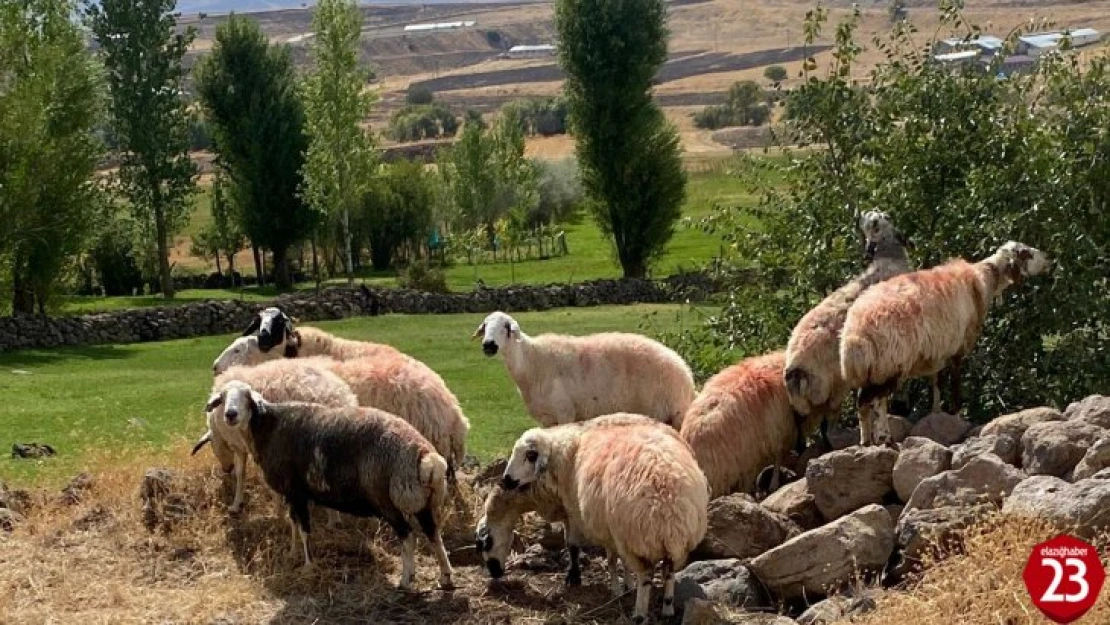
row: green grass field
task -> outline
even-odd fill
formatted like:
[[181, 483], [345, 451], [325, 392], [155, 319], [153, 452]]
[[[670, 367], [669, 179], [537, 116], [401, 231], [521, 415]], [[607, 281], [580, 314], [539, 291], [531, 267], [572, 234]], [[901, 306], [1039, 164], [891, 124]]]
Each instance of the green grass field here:
[[[172, 448], [187, 449], [205, 429], [202, 407], [211, 383], [211, 362], [234, 336], [228, 335], [167, 342], [24, 351], [0, 355], [0, 386], [5, 392], [5, 407], [0, 413], [0, 449], [7, 450], [14, 443], [43, 442], [58, 449], [58, 457], [41, 461], [0, 458], [0, 479], [15, 484], [52, 484], [71, 476], [107, 453], [111, 461], [142, 454], [154, 465]], [[411, 316], [399, 315], [356, 318], [317, 324], [341, 336], [391, 344], [432, 366], [457, 395], [472, 425], [468, 451], [484, 459], [508, 452], [514, 438], [533, 424], [500, 358], [487, 358], [469, 337], [485, 315], [480, 314]], [[637, 331], [646, 314], [655, 313], [654, 326], [661, 329], [675, 327], [677, 306], [642, 305], [638, 306], [566, 309], [516, 315], [525, 331], [582, 334], [612, 330]], [[207, 451], [195, 462], [212, 463]]]
[[[620, 277], [621, 270], [610, 245], [591, 218], [584, 216], [578, 224], [564, 224], [570, 255], [544, 260], [529, 260], [512, 265], [505, 263], [468, 265], [464, 262], [453, 265], [446, 272], [447, 284], [452, 291], [471, 291], [479, 278], [488, 286], [515, 284], [544, 284]], [[743, 181], [729, 172], [727, 160], [690, 175], [687, 196], [683, 211], [684, 217], [694, 221], [709, 214], [716, 204], [747, 206], [755, 204], [756, 198], [748, 193]], [[262, 301], [272, 298], [275, 292], [265, 289], [246, 288], [241, 290], [184, 290], [171, 303], [158, 296], [118, 297], [70, 297], [61, 305], [60, 314], [80, 314], [141, 307], [179, 304], [208, 299], [244, 299]], [[661, 277], [670, 275], [682, 269], [689, 270], [697, 269], [720, 253], [721, 240], [681, 222], [664, 255], [654, 268], [654, 275]], [[209, 220], [207, 193], [197, 194], [198, 206], [186, 230], [187, 234], [199, 232]], [[364, 271], [358, 279], [377, 286], [390, 287], [397, 285], [396, 273]], [[300, 284], [299, 289], [313, 288], [313, 284]], [[331, 283], [344, 283], [343, 279], [333, 279]], [[243, 267], [245, 271], [253, 271], [253, 267]]]

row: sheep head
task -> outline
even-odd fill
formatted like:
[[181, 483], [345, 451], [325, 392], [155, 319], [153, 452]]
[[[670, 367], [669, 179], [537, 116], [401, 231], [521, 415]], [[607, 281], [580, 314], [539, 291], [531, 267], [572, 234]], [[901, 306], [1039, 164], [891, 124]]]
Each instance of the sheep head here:
[[484, 513], [476, 526], [476, 548], [479, 556], [486, 565], [491, 577], [497, 579], [503, 576], [505, 563], [509, 555], [514, 537], [514, 527], [520, 516], [515, 500], [519, 498], [515, 491], [508, 491], [495, 486], [486, 499], [484, 506]]
[[1003, 245], [990, 257], [984, 261], [997, 269], [1000, 276], [999, 284], [996, 290], [996, 295], [1010, 284], [1019, 283], [1026, 278], [1042, 274], [1051, 269], [1051, 261], [1044, 252], [1025, 244], [1014, 241], [1009, 241]]
[[235, 339], [213, 362], [213, 374], [217, 376], [233, 366], [252, 366], [264, 361], [281, 357], [273, 351], [266, 352], [260, 349], [258, 336], [243, 336]]
[[525, 432], [518, 440], [515, 445], [503, 475], [501, 484], [502, 488], [510, 491], [530, 484], [541, 478], [546, 471], [551, 456], [553, 445], [550, 436], [540, 428], [534, 428]]
[[262, 352], [266, 352], [279, 345], [292, 335], [294, 328], [294, 320], [287, 315], [277, 307], [268, 307], [259, 312], [244, 331], [242, 335], [247, 336], [258, 333], [258, 345]]
[[222, 416], [226, 424], [236, 428], [241, 423], [245, 425], [253, 414], [265, 412], [267, 405], [262, 395], [245, 383], [240, 381], [229, 381], [219, 390], [213, 393], [209, 398], [205, 408], [208, 413], [222, 408]]
[[912, 250], [914, 246], [908, 238], [895, 228], [891, 219], [887, 213], [877, 210], [865, 211], [859, 218], [858, 226], [863, 237], [865, 248], [865, 258], [868, 262], [872, 262], [880, 248], [885, 247], [889, 248], [895, 242], [899, 244], [904, 248]]
[[500, 349], [510, 345], [512, 341], [521, 341], [522, 335], [519, 324], [509, 315], [501, 311], [497, 311], [488, 315], [472, 336], [472, 338], [482, 338], [482, 345], [483, 353], [490, 357], [496, 355]]

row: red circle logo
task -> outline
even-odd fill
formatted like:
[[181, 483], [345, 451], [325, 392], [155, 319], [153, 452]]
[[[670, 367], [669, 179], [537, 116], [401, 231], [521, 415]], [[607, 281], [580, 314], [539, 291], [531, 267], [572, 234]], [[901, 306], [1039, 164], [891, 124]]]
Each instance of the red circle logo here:
[[1091, 545], [1070, 535], [1061, 535], [1034, 546], [1023, 572], [1024, 582], [1034, 604], [1043, 614], [1056, 623], [1067, 624], [1079, 619], [1096, 603], [1104, 582], [1106, 575], [1096, 549]]

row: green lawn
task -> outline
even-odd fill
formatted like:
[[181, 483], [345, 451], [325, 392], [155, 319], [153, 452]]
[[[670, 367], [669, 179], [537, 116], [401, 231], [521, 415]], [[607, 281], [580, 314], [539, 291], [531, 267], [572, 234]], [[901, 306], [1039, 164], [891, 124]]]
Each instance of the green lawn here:
[[[559, 283], [619, 277], [622, 273], [609, 244], [591, 218], [583, 217], [578, 224], [564, 225], [570, 255], [564, 257], [520, 262], [513, 265], [506, 263], [468, 265], [461, 262], [447, 269], [446, 275], [449, 288], [456, 292], [472, 291], [478, 278], [489, 286]], [[687, 199], [682, 214], [693, 221], [710, 213], [715, 204], [753, 206], [757, 199], [748, 193], [742, 180], [730, 173], [726, 161], [705, 171], [690, 174]], [[258, 302], [272, 298], [272, 291], [248, 288], [241, 290], [188, 290], [180, 292], [172, 303], [155, 296], [97, 298], [93, 297], [69, 297], [61, 307], [60, 314], [78, 314], [141, 307], [186, 303], [206, 299], [247, 299]], [[681, 222], [664, 255], [654, 268], [654, 275], [660, 277], [670, 275], [682, 269], [695, 270], [720, 253], [721, 240]], [[207, 206], [208, 193], [197, 195], [199, 205], [186, 232], [198, 232], [210, 219]], [[395, 273], [365, 271], [358, 279], [377, 286], [390, 287], [397, 285]], [[300, 284], [299, 289], [313, 288], [312, 284]], [[331, 283], [342, 284], [344, 280], [335, 278]]]
[[[210, 363], [235, 335], [227, 335], [166, 342], [0, 353], [0, 389], [4, 389], [5, 407], [0, 412], [0, 450], [8, 450], [13, 443], [41, 442], [54, 446], [59, 456], [41, 462], [0, 457], [0, 480], [17, 483], [56, 483], [85, 468], [96, 454], [107, 452], [117, 457], [149, 456], [152, 465], [171, 447], [186, 448], [205, 430], [202, 406], [211, 381]], [[361, 317], [317, 324], [344, 337], [388, 343], [420, 359], [439, 372], [458, 397], [472, 424], [469, 451], [483, 458], [506, 453], [517, 436], [533, 424], [500, 358], [487, 358], [470, 338], [484, 314]], [[516, 315], [527, 333], [560, 332], [582, 334], [611, 330], [636, 331], [647, 313], [674, 313], [679, 306], [642, 305], [638, 306], [565, 309]], [[675, 327], [676, 314], [656, 314], [652, 324], [661, 329]], [[211, 463], [207, 452], [196, 462]]]

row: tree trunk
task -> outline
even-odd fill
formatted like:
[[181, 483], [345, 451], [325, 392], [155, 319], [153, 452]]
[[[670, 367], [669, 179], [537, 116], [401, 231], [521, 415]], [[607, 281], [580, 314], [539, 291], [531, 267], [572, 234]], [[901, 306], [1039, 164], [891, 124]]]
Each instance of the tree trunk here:
[[623, 272], [625, 278], [631, 278], [644, 279], [646, 275], [647, 266], [642, 260], [636, 259], [623, 259], [622, 257], [621, 261]]
[[349, 225], [349, 210], [344, 206], [342, 217], [342, 233], [344, 249], [345, 272], [347, 279], [348, 287], [353, 288], [354, 284], [353, 267], [352, 242]]
[[230, 274], [234, 280], [235, 269], [235, 264], [234, 266], [235, 258], [235, 251], [230, 251], [227, 255], [227, 261], [229, 274]]
[[280, 290], [289, 290], [292, 286], [292, 282], [290, 276], [287, 248], [276, 248], [272, 250], [273, 256], [273, 265], [275, 273], [275, 286]]
[[13, 286], [12, 289], [12, 308], [13, 314], [34, 314], [34, 293], [23, 272], [22, 263], [17, 261], [14, 265], [12, 273]]
[[252, 243], [252, 250], [255, 268], [256, 268], [256, 278], [257, 284], [260, 288], [265, 285], [264, 271], [262, 265], [261, 255], [258, 246]]
[[159, 270], [160, 286], [164, 299], [172, 299], [174, 296], [174, 291], [169, 260], [169, 236], [165, 219], [160, 208], [155, 211], [155, 226], [159, 259], [158, 258]]
[[223, 276], [222, 268], [219, 251], [217, 250], [214, 255], [216, 266], [217, 274]]
[[312, 268], [315, 284], [317, 294], [319, 294], [321, 283], [321, 278], [319, 268], [316, 239], [316, 235], [314, 232], [311, 241], [311, 246]]

